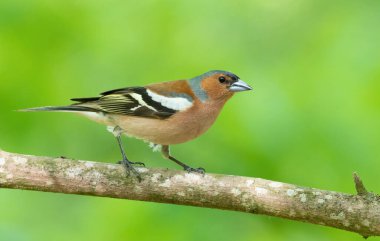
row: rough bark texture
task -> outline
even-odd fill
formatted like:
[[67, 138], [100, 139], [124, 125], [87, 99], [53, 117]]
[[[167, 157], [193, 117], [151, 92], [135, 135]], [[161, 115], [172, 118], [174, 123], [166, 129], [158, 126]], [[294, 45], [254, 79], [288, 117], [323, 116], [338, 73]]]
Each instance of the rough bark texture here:
[[380, 235], [380, 196], [367, 192], [359, 177], [354, 173], [354, 179], [358, 194], [354, 195], [305, 187], [257, 178], [211, 174], [204, 175], [164, 169], [157, 169], [137, 168], [143, 178], [140, 183], [134, 176], [126, 177], [125, 171], [121, 165], [82, 161], [59, 158], [43, 157], [8, 153], [0, 150], [0, 187], [62, 193], [88, 195], [166, 203], [231, 210], [279, 217], [338, 228], [358, 233], [365, 237]]

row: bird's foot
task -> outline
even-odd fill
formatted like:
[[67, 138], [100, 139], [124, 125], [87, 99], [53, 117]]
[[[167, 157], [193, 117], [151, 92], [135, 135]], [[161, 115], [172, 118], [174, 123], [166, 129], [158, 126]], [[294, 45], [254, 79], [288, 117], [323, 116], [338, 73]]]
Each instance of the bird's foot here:
[[[138, 165], [142, 167], [145, 167], [145, 164], [142, 162], [136, 162], [126, 161], [131, 165]], [[118, 161], [117, 164], [121, 164], [125, 161], [122, 160], [120, 161]]]
[[141, 164], [145, 166], [143, 163], [136, 162], [136, 163], [128, 161], [129, 160], [121, 160], [123, 161], [119, 161], [118, 163], [124, 166], [126, 171], [127, 176], [129, 176], [131, 174], [137, 177], [137, 178], [140, 183], [142, 179], [140, 174], [132, 165], [132, 164], [136, 164], [141, 165]]
[[188, 166], [186, 166], [185, 165], [184, 170], [190, 173], [191, 172], [199, 173], [201, 174], [205, 174], [205, 169], [201, 167], [197, 168], [193, 168]]

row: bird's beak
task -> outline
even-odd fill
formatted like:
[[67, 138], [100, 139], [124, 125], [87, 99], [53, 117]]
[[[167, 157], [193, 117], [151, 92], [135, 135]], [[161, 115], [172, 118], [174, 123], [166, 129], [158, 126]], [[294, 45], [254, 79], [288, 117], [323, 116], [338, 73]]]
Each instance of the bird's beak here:
[[243, 91], [252, 90], [252, 87], [251, 87], [246, 83], [243, 81], [239, 79], [239, 80], [235, 82], [230, 86], [229, 90], [232, 92], [239, 92]]

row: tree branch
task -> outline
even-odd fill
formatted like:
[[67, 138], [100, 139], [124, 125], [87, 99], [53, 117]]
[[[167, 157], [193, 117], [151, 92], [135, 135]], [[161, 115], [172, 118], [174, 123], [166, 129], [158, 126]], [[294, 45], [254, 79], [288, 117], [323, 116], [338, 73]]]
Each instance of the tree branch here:
[[359, 177], [355, 174], [354, 178], [358, 195], [354, 195], [305, 187], [257, 178], [211, 174], [204, 175], [164, 169], [157, 169], [137, 168], [143, 178], [140, 183], [135, 177], [126, 177], [125, 171], [121, 165], [36, 156], [8, 153], [0, 150], [0, 187], [62, 193], [88, 195], [184, 205], [230, 210], [274, 216], [333, 227], [359, 233], [364, 237], [380, 235], [380, 196], [367, 192]]

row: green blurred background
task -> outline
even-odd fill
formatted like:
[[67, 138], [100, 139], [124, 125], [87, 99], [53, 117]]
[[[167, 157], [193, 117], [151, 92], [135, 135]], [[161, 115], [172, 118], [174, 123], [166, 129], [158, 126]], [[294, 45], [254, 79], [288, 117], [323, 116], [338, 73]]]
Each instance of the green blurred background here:
[[[353, 193], [352, 171], [358, 171], [370, 190], [380, 193], [379, 180], [380, 160], [380, 1], [307, 1], [295, 0], [273, 1], [264, 0], [240, 1], [215, 0], [203, 1], [148, 0], [144, 1], [95, 1], [1, 0], [0, 8], [0, 147], [6, 151], [51, 156], [65, 156], [80, 159], [114, 162], [120, 158], [115, 140], [102, 126], [75, 115], [63, 113], [20, 113], [13, 110], [36, 106], [69, 104], [68, 98], [93, 96], [105, 90], [154, 82], [192, 77], [212, 69], [230, 70], [254, 87], [254, 91], [237, 94], [227, 105], [214, 126], [204, 135], [194, 141], [173, 147], [173, 152], [178, 158], [194, 166], [201, 166], [210, 172], [259, 177], [325, 189]], [[116, 240], [328, 240], [362, 240], [359, 235], [330, 228], [274, 218], [225, 211], [113, 199], [0, 189], [0, 241]], [[148, 166], [178, 168], [138, 140], [126, 139], [125, 144], [128, 155], [132, 160], [145, 162]]]

